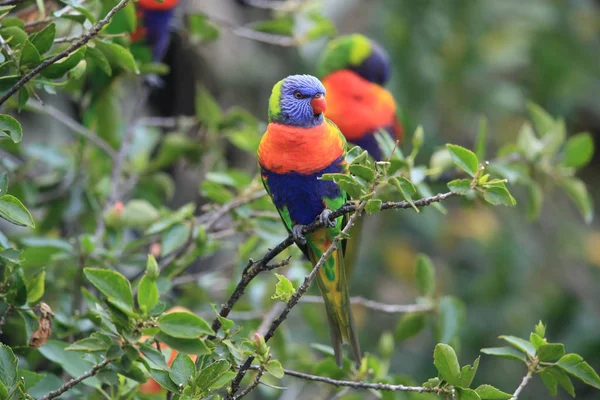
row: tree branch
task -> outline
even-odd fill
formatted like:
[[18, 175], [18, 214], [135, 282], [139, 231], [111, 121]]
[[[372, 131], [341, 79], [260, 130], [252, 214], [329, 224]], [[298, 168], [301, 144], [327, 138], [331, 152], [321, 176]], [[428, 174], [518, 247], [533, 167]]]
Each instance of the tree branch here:
[[379, 383], [372, 383], [356, 381], [350, 381], [338, 380], [320, 376], [308, 374], [291, 370], [285, 369], [283, 374], [297, 378], [315, 382], [320, 382], [339, 387], [347, 387], [356, 389], [386, 391], [397, 391], [421, 393], [434, 393], [441, 395], [451, 394], [449, 389], [435, 388], [430, 388], [415, 386], [410, 386]]
[[102, 19], [85, 34], [80, 37], [80, 39], [73, 43], [66, 49], [41, 63], [25, 75], [0, 98], [0, 106], [4, 103], [15, 93], [43, 70], [49, 66], [68, 56], [87, 43], [101, 31], [103, 27], [107, 25], [116, 13], [127, 5], [132, 0], [121, 0], [118, 4], [108, 12], [106, 16]]
[[[291, 297], [286, 306], [276, 319], [274, 319], [264, 337], [265, 343], [274, 335], [276, 330], [287, 317], [292, 308], [298, 303], [300, 299], [307, 290], [314, 279], [325, 262], [337, 248], [339, 242], [347, 235], [354, 225], [355, 221], [360, 217], [367, 203], [368, 202], [364, 201], [355, 207], [355, 213], [349, 219], [346, 225], [339, 234], [334, 239], [328, 248], [321, 256], [311, 271], [302, 284], [294, 293]], [[253, 361], [254, 357], [250, 355], [239, 369], [237, 374], [230, 386], [231, 391], [228, 394], [228, 399], [234, 399], [234, 396], [237, 391], [242, 380]]]
[[251, 384], [242, 391], [239, 395], [235, 397], [235, 400], [241, 399], [242, 398], [248, 394], [253, 390], [260, 384], [260, 380], [264, 372], [264, 368], [261, 366], [257, 368], [257, 374], [255, 378]]
[[[366, 308], [376, 311], [393, 314], [398, 313], [411, 313], [432, 311], [434, 307], [432, 304], [416, 304], [402, 305], [382, 303], [358, 296], [355, 296], [350, 298], [352, 305], [360, 305]], [[324, 302], [323, 298], [319, 296], [303, 296], [301, 303], [323, 304]]]
[[519, 386], [515, 391], [512, 398], [509, 400], [517, 400], [523, 389], [525, 388], [532, 378], [533, 373], [530, 369], [528, 372], [523, 378], [520, 385]]
[[[233, 308], [235, 304], [243, 294], [249, 283], [261, 272], [273, 269], [268, 263], [294, 243], [292, 235], [289, 235], [286, 239], [273, 248], [269, 250], [261, 260], [256, 261], [250, 260], [243, 273], [241, 278], [229, 299], [223, 304], [219, 313], [220, 316], [226, 318]], [[440, 202], [454, 195], [453, 193], [448, 192], [430, 197], [414, 201], [414, 205], [418, 207], [424, 207], [436, 202]], [[332, 220], [355, 211], [357, 205], [351, 202], [346, 204], [337, 210], [333, 211], [330, 217]], [[380, 210], [399, 209], [407, 209], [412, 208], [411, 204], [405, 201], [399, 202], [383, 202]], [[303, 234], [310, 234], [323, 226], [320, 221], [316, 221], [306, 226], [303, 230]], [[220, 329], [221, 324], [218, 318], [215, 318], [212, 324], [212, 329], [216, 332]]]
[[90, 370], [86, 372], [80, 376], [76, 378], [71, 379], [58, 389], [50, 392], [46, 395], [40, 398], [39, 400], [49, 400], [57, 397], [69, 390], [86, 379], [95, 375], [103, 368], [116, 359], [113, 358], [108, 358], [96, 365]]

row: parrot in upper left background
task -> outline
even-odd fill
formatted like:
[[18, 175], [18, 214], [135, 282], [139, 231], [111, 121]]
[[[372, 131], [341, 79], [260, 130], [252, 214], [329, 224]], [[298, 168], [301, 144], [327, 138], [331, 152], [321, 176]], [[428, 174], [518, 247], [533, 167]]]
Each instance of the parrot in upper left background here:
[[329, 42], [320, 59], [317, 68], [319, 76], [327, 90], [330, 107], [328, 108], [327, 117], [336, 123], [348, 141], [362, 147], [376, 160], [381, 160], [383, 156], [374, 135], [380, 130], [387, 131], [394, 139], [401, 140], [403, 135], [403, 129], [396, 115], [397, 105], [391, 93], [383, 87], [389, 80], [391, 66], [389, 57], [385, 50], [375, 42], [360, 34], [354, 34], [339, 37]]
[[[318, 179], [325, 173], [348, 173], [348, 166], [345, 159], [345, 140], [336, 125], [323, 116], [327, 106], [324, 87], [318, 79], [309, 75], [292, 75], [278, 82], [274, 87], [269, 100], [268, 125], [259, 145], [258, 158], [263, 183], [278, 211], [288, 231], [292, 233], [299, 247], [314, 266], [346, 224], [341, 217], [336, 222], [329, 219], [330, 211], [340, 208], [347, 200], [347, 195], [335, 182]], [[342, 352], [342, 343], [349, 343], [357, 364], [361, 359], [358, 337], [354, 327], [344, 263], [345, 239], [326, 261], [317, 275], [316, 279], [324, 300], [336, 362], [340, 367], [343, 361]], [[317, 217], [327, 226], [303, 237], [302, 226], [312, 223]]]
[[139, 0], [136, 4], [136, 13], [138, 20], [138, 24], [137, 28], [131, 36], [133, 43], [143, 41], [150, 46], [152, 51], [152, 60], [156, 62], [162, 61], [168, 48], [170, 37], [170, 27], [174, 14], [174, 10], [180, 0], [164, 0], [162, 3], [155, 0]]

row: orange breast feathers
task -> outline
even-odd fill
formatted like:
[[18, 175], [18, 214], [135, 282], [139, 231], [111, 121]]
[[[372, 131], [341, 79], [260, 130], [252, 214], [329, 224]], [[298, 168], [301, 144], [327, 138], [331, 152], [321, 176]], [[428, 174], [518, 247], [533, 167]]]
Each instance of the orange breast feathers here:
[[[364, 79], [354, 72], [347, 70], [342, 70], [331, 73], [321, 80], [326, 88], [326, 96], [328, 107], [325, 115], [338, 125], [343, 134], [349, 141], [358, 140], [366, 134], [377, 130], [381, 128], [394, 126], [397, 130], [399, 126], [396, 117], [396, 104], [390, 92], [382, 87]], [[396, 132], [397, 136], [401, 136], [401, 132]]]
[[267, 130], [261, 140], [258, 150], [258, 160], [261, 166], [273, 172], [282, 174], [295, 171], [304, 174], [311, 174], [321, 171], [330, 165], [344, 153], [344, 141], [335, 126], [325, 120], [321, 125], [311, 128], [305, 128], [285, 125], [277, 123], [269, 123]]

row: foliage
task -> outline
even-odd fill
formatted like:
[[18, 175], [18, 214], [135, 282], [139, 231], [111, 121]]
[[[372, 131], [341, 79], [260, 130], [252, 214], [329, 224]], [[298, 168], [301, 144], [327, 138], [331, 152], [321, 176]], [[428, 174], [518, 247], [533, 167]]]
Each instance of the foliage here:
[[[457, 355], [469, 305], [446, 290], [432, 259], [421, 253], [415, 261], [415, 306], [394, 321], [394, 332], [374, 329], [378, 351], [366, 353], [360, 365], [335, 366], [330, 348], [321, 344], [294, 344], [282, 335], [256, 333], [264, 323], [268, 327], [278, 313], [262, 321], [264, 308], [284, 302], [290, 312], [307, 272], [297, 249], [283, 249], [273, 255], [292, 256], [253, 274], [248, 272], [266, 252], [287, 237], [254, 172], [228, 167], [226, 152], [231, 147], [253, 158], [264, 123], [240, 107], [223, 108], [206, 87], [198, 86], [194, 117], [180, 118], [165, 132], [145, 122], [136, 107], [129, 120], [121, 110], [124, 103], [144, 102], [148, 90], [137, 75], [146, 77], [166, 69], [148, 59], [148, 49], [130, 40], [136, 24], [134, 3], [104, 0], [87, 3], [64, 1], [49, 19], [41, 14], [35, 24], [17, 18], [14, 6], [2, 6], [0, 20], [2, 55], [0, 91], [17, 93], [5, 103], [9, 110], [31, 110], [47, 114], [78, 134], [78, 140], [44, 146], [22, 142], [23, 128], [15, 116], [0, 114], [0, 218], [7, 223], [0, 226], [0, 326], [4, 343], [0, 344], [0, 399], [54, 398], [66, 392], [73, 398], [139, 399], [171, 393], [175, 399], [216, 398], [246, 395], [262, 381], [279, 386], [289, 366], [306, 371], [306, 379], [324, 382], [351, 381], [390, 400], [398, 390], [413, 398], [510, 399], [514, 395], [486, 383], [473, 385], [480, 359], [461, 367]], [[569, 195], [588, 224], [593, 218], [592, 201], [585, 184], [575, 174], [591, 160], [594, 150], [590, 133], [567, 134], [566, 123], [532, 103], [528, 107], [531, 120], [521, 127], [515, 138], [488, 161], [487, 122], [481, 122], [475, 152], [456, 144], [448, 144], [423, 160], [423, 151], [429, 139], [418, 126], [404, 152], [385, 134], [376, 137], [387, 159], [376, 163], [359, 146], [348, 149], [349, 174], [325, 174], [322, 179], [334, 181], [355, 199], [339, 216], [362, 210], [367, 214], [392, 213], [391, 209], [411, 209], [416, 213], [429, 204], [443, 214], [452, 213], [440, 201], [459, 196], [466, 208], [476, 204], [520, 206], [511, 192], [516, 185], [525, 186], [528, 215], [533, 221], [539, 218], [550, 181]], [[523, 361], [530, 377], [537, 374], [553, 396], [559, 386], [574, 397], [572, 377], [600, 390], [600, 377], [578, 353], [565, 354], [564, 344], [547, 342], [546, 328], [540, 321], [528, 341], [512, 336], [500, 336], [512, 347], [482, 348], [483, 355]], [[312, 5], [275, 11], [273, 18], [233, 29], [241, 36], [283, 46], [298, 45], [336, 34], [335, 25]], [[432, 362], [438, 374], [420, 386], [394, 369], [391, 361], [399, 345], [428, 329], [436, 342]], [[208, 203], [200, 207], [193, 203], [167, 207], [177, 187], [168, 170], [182, 160], [194, 165], [211, 164], [197, 190]], [[221, 294], [214, 294], [215, 274], [200, 268], [200, 279], [191, 279], [194, 267], [226, 250], [234, 271]], [[222, 22], [205, 14], [188, 15], [190, 41], [197, 44], [218, 40]], [[218, 305], [231, 292], [234, 305], [259, 272], [285, 267], [287, 272], [253, 282], [257, 308], [241, 302], [237, 307], [252, 315], [248, 321]], [[65, 95], [81, 105], [81, 123], [36, 101], [42, 92]], [[310, 27], [299, 34], [294, 17], [305, 16]], [[308, 311], [304, 318], [311, 328], [324, 325]], [[121, 98], [127, 85], [135, 86], [133, 100]], [[240, 366], [255, 359], [247, 379]], [[449, 193], [433, 196], [436, 187], [448, 187]], [[194, 306], [194, 312], [170, 305], [184, 303]], [[373, 312], [386, 312], [389, 307], [370, 305]], [[189, 134], [193, 129], [202, 132], [202, 140]], [[86, 42], [73, 49], [68, 45], [86, 38]], [[108, 15], [107, 26], [98, 25]]]

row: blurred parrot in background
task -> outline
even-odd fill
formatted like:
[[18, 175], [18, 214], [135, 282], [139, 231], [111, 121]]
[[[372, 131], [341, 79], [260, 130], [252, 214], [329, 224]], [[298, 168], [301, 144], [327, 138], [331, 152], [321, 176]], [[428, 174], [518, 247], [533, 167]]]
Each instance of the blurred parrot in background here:
[[[299, 247], [314, 266], [345, 225], [345, 220], [330, 221], [329, 216], [331, 211], [340, 207], [347, 201], [347, 195], [335, 182], [317, 179], [325, 173], [348, 173], [348, 166], [345, 160], [345, 139], [336, 125], [324, 117], [327, 104], [325, 98], [326, 89], [318, 79], [309, 75], [292, 75], [280, 81], [274, 86], [269, 101], [268, 119], [269, 123], [258, 149], [258, 161], [264, 186], [277, 209], [288, 231], [292, 233]], [[344, 343], [350, 344], [355, 361], [360, 364], [361, 356], [358, 338], [354, 326], [344, 265], [345, 240], [327, 260], [317, 275], [318, 285], [324, 299], [336, 361], [339, 367], [343, 362], [342, 347]], [[305, 236], [301, 233], [303, 226], [312, 223], [318, 217], [327, 227]]]
[[144, 41], [147, 45], [151, 47], [152, 55], [152, 61], [159, 62], [163, 59], [168, 48], [170, 36], [170, 25], [174, 14], [174, 10], [180, 0], [165, 0], [161, 3], [156, 0], [139, 0], [136, 4], [136, 12], [138, 24], [137, 28], [131, 37], [133, 43]]
[[396, 104], [392, 94], [383, 87], [388, 81], [391, 67], [388, 55], [383, 48], [373, 41], [360, 34], [345, 35], [329, 42], [318, 63], [318, 73], [327, 91], [330, 106], [327, 112], [327, 117], [336, 123], [348, 141], [362, 147], [376, 160], [381, 160], [383, 156], [374, 135], [380, 130], [387, 131], [394, 139], [401, 140], [403, 135], [403, 129], [396, 116]]

